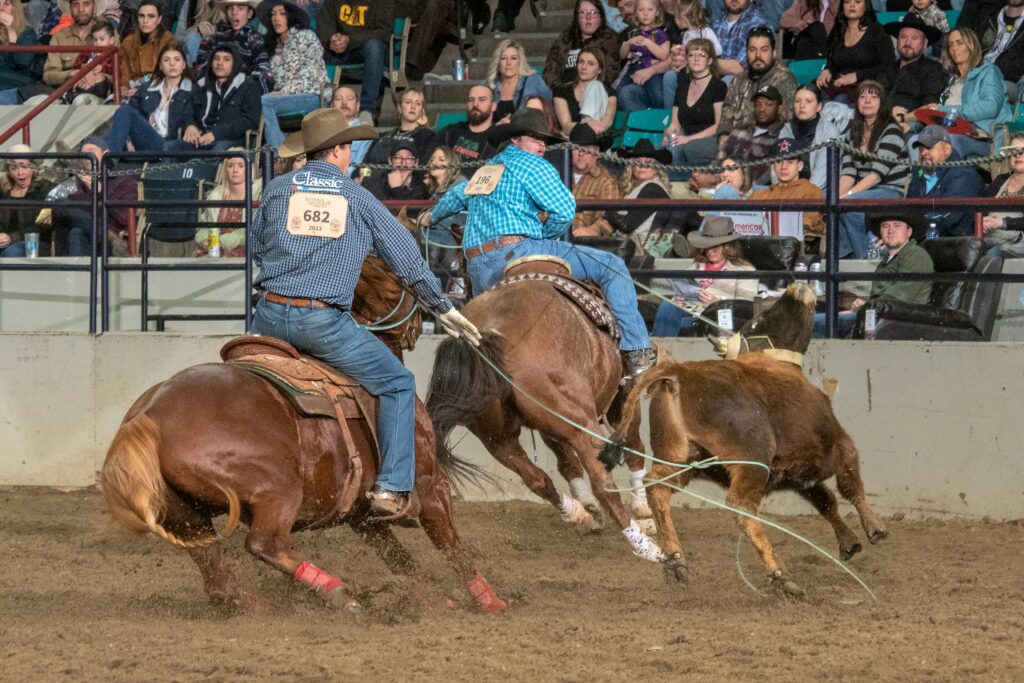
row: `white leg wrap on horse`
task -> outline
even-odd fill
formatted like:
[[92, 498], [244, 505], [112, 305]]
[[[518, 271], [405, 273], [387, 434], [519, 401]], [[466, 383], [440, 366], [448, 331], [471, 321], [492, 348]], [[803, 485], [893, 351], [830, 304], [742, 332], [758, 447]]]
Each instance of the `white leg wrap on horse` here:
[[635, 517], [640, 518], [648, 518], [652, 516], [652, 512], [649, 507], [644, 480], [646, 474], [645, 470], [634, 471], [630, 470], [631, 494], [631, 508]]
[[632, 519], [628, 527], [623, 530], [623, 534], [632, 547], [635, 555], [643, 559], [653, 562], [660, 562], [665, 560], [666, 556], [654, 540], [644, 534], [641, 530], [636, 520]]
[[580, 525], [592, 522], [592, 517], [580, 502], [570, 496], [563, 494], [562, 498], [561, 515], [561, 519], [569, 524]]
[[646, 474], [646, 470], [643, 469], [635, 471], [630, 469], [630, 479], [631, 487], [634, 491], [638, 489], [643, 490], [643, 484]]
[[592, 489], [588, 480], [580, 477], [569, 479], [570, 488], [574, 497], [581, 501], [594, 498], [594, 494]]

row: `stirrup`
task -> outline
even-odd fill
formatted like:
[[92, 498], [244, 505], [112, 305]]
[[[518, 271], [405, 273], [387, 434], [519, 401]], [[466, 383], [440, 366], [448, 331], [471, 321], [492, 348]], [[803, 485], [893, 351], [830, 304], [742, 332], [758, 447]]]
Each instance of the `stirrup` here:
[[411, 496], [407, 493], [400, 493], [387, 490], [379, 486], [376, 486], [365, 494], [370, 501], [369, 517], [376, 521], [390, 521], [400, 519], [408, 514], [411, 504]]

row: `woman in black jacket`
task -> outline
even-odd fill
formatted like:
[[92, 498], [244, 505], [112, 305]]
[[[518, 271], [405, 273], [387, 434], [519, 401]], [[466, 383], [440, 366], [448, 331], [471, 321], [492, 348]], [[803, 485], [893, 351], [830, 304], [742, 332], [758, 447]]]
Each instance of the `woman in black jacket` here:
[[890, 82], [896, 70], [895, 52], [891, 38], [879, 22], [869, 0], [842, 0], [841, 11], [828, 38], [826, 66], [815, 83], [833, 99], [852, 105], [855, 101], [857, 84], [867, 80]]
[[157, 59], [157, 65], [149, 82], [138, 89], [128, 102], [120, 106], [113, 117], [111, 130], [107, 140], [111, 152], [124, 152], [129, 140], [136, 151], [163, 151], [169, 142], [177, 140], [184, 129], [193, 123], [193, 83], [182, 47], [171, 43], [162, 49]]

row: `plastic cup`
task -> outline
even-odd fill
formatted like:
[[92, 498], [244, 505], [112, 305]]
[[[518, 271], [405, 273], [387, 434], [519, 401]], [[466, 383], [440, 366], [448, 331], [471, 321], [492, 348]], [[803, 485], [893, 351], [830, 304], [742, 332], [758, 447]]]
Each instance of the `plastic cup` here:
[[39, 256], [40, 236], [38, 232], [26, 232], [25, 236], [26, 256], [30, 258], [36, 258]]

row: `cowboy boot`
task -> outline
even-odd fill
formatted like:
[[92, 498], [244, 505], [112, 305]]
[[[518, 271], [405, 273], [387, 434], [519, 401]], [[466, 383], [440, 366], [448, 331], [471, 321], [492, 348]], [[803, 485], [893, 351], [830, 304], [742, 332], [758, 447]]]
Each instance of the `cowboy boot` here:
[[393, 519], [405, 513], [409, 502], [408, 493], [390, 491], [378, 485], [371, 491], [367, 492], [366, 497], [370, 500], [369, 517], [374, 518], [389, 518]]
[[636, 380], [645, 372], [653, 368], [657, 360], [657, 356], [653, 349], [649, 348], [644, 348], [623, 352], [625, 363], [625, 373], [621, 383], [624, 384]]

